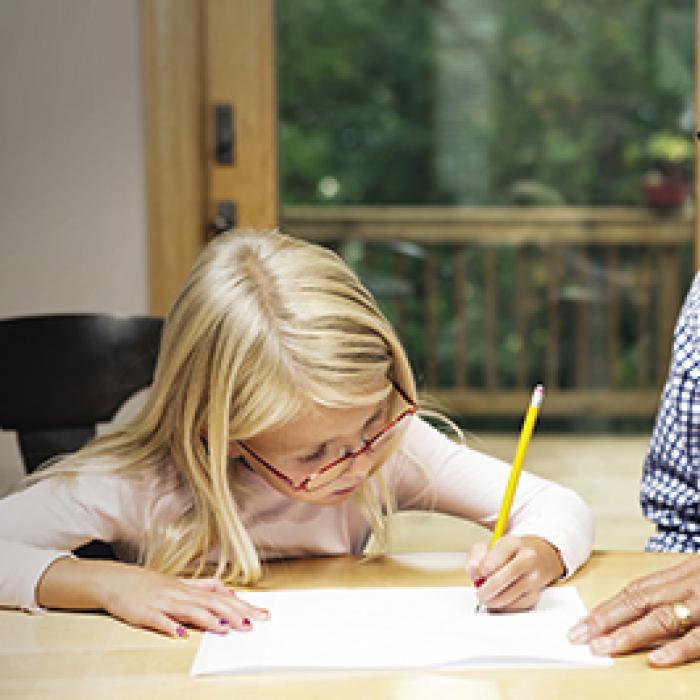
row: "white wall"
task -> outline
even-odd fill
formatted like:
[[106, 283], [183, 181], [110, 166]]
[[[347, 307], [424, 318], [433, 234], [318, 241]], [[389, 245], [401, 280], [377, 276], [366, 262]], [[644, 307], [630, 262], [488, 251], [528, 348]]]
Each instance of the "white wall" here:
[[[37, 313], [94, 311], [126, 314], [147, 313], [145, 180], [142, 89], [138, 0], [0, 0], [0, 317]], [[13, 485], [23, 472], [14, 435], [0, 431], [0, 495]]]

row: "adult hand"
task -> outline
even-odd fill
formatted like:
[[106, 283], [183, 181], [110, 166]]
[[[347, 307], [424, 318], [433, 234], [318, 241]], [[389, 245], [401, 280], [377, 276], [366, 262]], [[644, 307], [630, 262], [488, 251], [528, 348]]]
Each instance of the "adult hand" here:
[[570, 631], [570, 639], [575, 643], [588, 643], [594, 653], [616, 656], [658, 646], [647, 657], [649, 664], [656, 667], [669, 667], [700, 659], [700, 557], [694, 556], [680, 564], [635, 580], [629, 584], [619, 593], [597, 606]]
[[556, 548], [542, 538], [531, 536], [520, 537], [508, 535], [499, 539], [490, 549], [485, 542], [476, 544], [469, 550], [466, 567], [468, 574], [478, 588], [477, 597], [489, 610], [513, 611], [530, 609], [537, 603], [541, 590], [564, 573], [564, 565]]
[[265, 620], [269, 618], [269, 611], [246, 603], [217, 579], [181, 579], [125, 563], [81, 560], [65, 558], [56, 561], [46, 570], [37, 590], [37, 600], [43, 606], [75, 609], [97, 607], [134, 626], [146, 628], [174, 637], [187, 635], [185, 625], [208, 631], [224, 633], [232, 629], [246, 631], [252, 628], [252, 620]]

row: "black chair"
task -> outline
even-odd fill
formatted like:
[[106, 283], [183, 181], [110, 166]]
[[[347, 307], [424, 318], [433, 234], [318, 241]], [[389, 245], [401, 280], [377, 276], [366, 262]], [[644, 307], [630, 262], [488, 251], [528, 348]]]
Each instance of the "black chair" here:
[[[25, 467], [29, 474], [50, 457], [75, 451], [95, 435], [97, 423], [110, 421], [127, 398], [150, 384], [158, 352], [163, 320], [155, 317], [121, 317], [99, 314], [29, 316], [0, 320], [0, 428], [16, 432]], [[78, 554], [93, 556], [109, 554], [87, 544]]]

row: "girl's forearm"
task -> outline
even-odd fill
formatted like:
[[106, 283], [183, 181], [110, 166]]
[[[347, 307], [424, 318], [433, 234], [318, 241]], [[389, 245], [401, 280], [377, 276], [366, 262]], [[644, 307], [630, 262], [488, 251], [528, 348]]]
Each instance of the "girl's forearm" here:
[[108, 583], [120, 570], [130, 565], [111, 561], [91, 560], [63, 557], [53, 562], [45, 571], [36, 587], [36, 600], [41, 607], [50, 608], [82, 610], [97, 609], [105, 609], [108, 592]]

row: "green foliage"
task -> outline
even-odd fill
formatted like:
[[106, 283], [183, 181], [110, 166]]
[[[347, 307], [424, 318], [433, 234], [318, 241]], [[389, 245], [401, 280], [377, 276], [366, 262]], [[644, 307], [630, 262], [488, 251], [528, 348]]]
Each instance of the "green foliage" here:
[[694, 0], [633, 0], [280, 0], [278, 4], [282, 189], [283, 203], [444, 204], [455, 202], [481, 204], [512, 203], [641, 204], [639, 161], [630, 155], [657, 132], [691, 131], [694, 52]]
[[[642, 181], [654, 148], [681, 155], [692, 171], [694, 115], [694, 0], [422, 0], [278, 0], [281, 187], [283, 204], [642, 205]], [[595, 320], [590, 327], [590, 386], [611, 383], [621, 388], [637, 386], [641, 367], [650, 366], [650, 382], [659, 382], [665, 368], [653, 364], [661, 354], [653, 338], [642, 337], [639, 318], [642, 305], [633, 286], [621, 286], [620, 349], [616, 367], [606, 366], [606, 290], [619, 279], [632, 279], [641, 253], [629, 248], [619, 259], [620, 270], [607, 270], [602, 249], [570, 250], [562, 264], [562, 283], [555, 299], [551, 299], [552, 251], [533, 247], [525, 252], [532, 307], [527, 326], [520, 335], [512, 301], [519, 292], [514, 279], [515, 250], [502, 248], [496, 256], [498, 312], [495, 358], [499, 387], [514, 386], [516, 362], [525, 348], [527, 380], [540, 382], [547, 371], [547, 349], [552, 338], [546, 309], [554, 303], [560, 312], [558, 381], [563, 388], [576, 385], [577, 317], [585, 307]], [[385, 251], [356, 241], [342, 241], [340, 251], [375, 292], [389, 318], [397, 324], [420, 381], [426, 370], [425, 260], [429, 248], [433, 249], [442, 293], [436, 301], [437, 385], [451, 386], [454, 378], [456, 318], [463, 318], [468, 345], [466, 373], [469, 386], [484, 386], [485, 333], [483, 247], [468, 245], [468, 306], [458, 314], [452, 298], [454, 247], [388, 242]], [[692, 273], [691, 246], [683, 252], [681, 281], [685, 288]]]
[[323, 178], [334, 178], [338, 184], [337, 196], [332, 197], [332, 203], [410, 203], [436, 201], [439, 197], [432, 172], [432, 102], [433, 64], [428, 17], [431, 3], [420, 0], [359, 0], [282, 0], [279, 4], [280, 142], [283, 199], [285, 203], [322, 203], [327, 200], [317, 186]]

